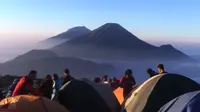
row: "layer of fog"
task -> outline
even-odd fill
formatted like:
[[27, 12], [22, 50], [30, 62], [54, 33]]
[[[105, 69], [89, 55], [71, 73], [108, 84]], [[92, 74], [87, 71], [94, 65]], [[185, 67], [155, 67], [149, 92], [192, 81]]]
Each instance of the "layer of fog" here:
[[[118, 61], [112, 62], [108, 61], [96, 60], [92, 60], [99, 63], [105, 63], [112, 64], [115, 68], [116, 69], [107, 74], [110, 76], [114, 76], [119, 78], [123, 75], [125, 70], [128, 68], [132, 69], [135, 77], [138, 83], [140, 83], [147, 79], [148, 77], [147, 73], [146, 75], [146, 70], [149, 68], [151, 68], [155, 70], [156, 72], [156, 65], [160, 63], [161, 63], [165, 64], [167, 72], [174, 73], [182, 74], [195, 80], [200, 81], [199, 71], [200, 69], [200, 64], [198, 63], [189, 63], [175, 62], [177, 63], [169, 62], [150, 62], [134, 61], [130, 61], [126, 62], [122, 61]], [[49, 45], [37, 46], [39, 45], [35, 42], [36, 43], [30, 42], [23, 42], [17, 43], [11, 42], [13, 43], [1, 43], [0, 46], [0, 63], [2, 63], [12, 59], [33, 49], [38, 48], [43, 48]], [[182, 50], [186, 53], [190, 53], [189, 54], [194, 53], [198, 54], [197, 50], [198, 48], [199, 50], [200, 46], [193, 46], [191, 47], [186, 45], [182, 45], [182, 48], [181, 46], [177, 44], [175, 47], [177, 47]], [[191, 49], [195, 50], [193, 51], [195, 52], [191, 52]]]
[[154, 71], [158, 72], [156, 66], [159, 64], [164, 64], [167, 72], [172, 73], [183, 75], [188, 77], [192, 79], [199, 79], [200, 82], [200, 77], [199, 73], [200, 67], [200, 63], [193, 62], [189, 63], [177, 62], [168, 62], [162, 61], [164, 62], [158, 61], [138, 61], [137, 60], [131, 61], [114, 61], [96, 60], [90, 60], [97, 63], [105, 63], [113, 65], [115, 68], [114, 70], [107, 74], [111, 77], [115, 77], [119, 78], [123, 76], [126, 69], [131, 69], [133, 70], [133, 74], [136, 79], [138, 83], [141, 83], [150, 77], [148, 75], [146, 72], [148, 68], [152, 68]]

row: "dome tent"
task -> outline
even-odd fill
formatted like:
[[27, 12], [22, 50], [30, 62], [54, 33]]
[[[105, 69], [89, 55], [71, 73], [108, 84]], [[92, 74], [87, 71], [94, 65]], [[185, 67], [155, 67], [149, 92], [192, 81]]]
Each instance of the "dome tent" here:
[[0, 102], [0, 112], [69, 112], [65, 107], [56, 102], [55, 102], [43, 97], [32, 96], [28, 95], [20, 95], [18, 96], [6, 98]]
[[119, 112], [120, 110], [120, 105], [113, 93], [112, 90], [112, 89], [109, 85], [103, 84], [99, 84], [87, 81], [79, 80], [73, 80], [67, 83], [61, 88], [53, 99], [53, 100], [57, 101], [61, 104], [63, 105], [69, 110], [73, 112]]
[[199, 84], [192, 80], [188, 78], [181, 75], [175, 74], [162, 74], [153, 77], [146, 81], [135, 90], [130, 93], [130, 95], [123, 103], [121, 112], [155, 112], [159, 111], [160, 108], [171, 100], [185, 93], [195, 91], [200, 89]]
[[200, 105], [200, 91], [196, 91], [194, 92], [190, 92], [176, 98], [171, 101], [162, 107], [159, 112], [199, 112], [200, 108], [199, 103]]

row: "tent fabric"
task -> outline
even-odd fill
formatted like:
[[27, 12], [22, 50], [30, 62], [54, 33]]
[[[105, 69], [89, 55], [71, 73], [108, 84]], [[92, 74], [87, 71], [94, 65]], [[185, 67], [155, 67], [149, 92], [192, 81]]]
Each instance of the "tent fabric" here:
[[187, 93], [174, 99], [162, 107], [159, 112], [199, 112], [200, 110], [200, 105], [199, 107], [200, 101], [200, 91], [197, 91], [193, 92]]
[[73, 80], [68, 83], [67, 83], [59, 90], [57, 94], [53, 100], [57, 101], [61, 104], [63, 105], [69, 110], [73, 112], [119, 112], [120, 110], [120, 105], [112, 91], [112, 89], [109, 85], [105, 84], [99, 84], [87, 81], [79, 80]]
[[0, 112], [69, 112], [65, 107], [56, 102], [55, 102], [43, 97], [32, 96], [28, 95], [18, 95], [20, 96], [10, 97], [5, 99], [0, 102]]
[[[124, 89], [120, 87], [115, 90], [113, 92], [118, 100], [118, 101], [120, 104], [121, 105], [124, 101], [123, 90]], [[136, 85], [133, 89], [133, 91], [139, 87], [139, 84], [137, 87]]]
[[157, 75], [151, 78], [146, 81], [130, 94], [127, 99], [123, 103], [121, 112], [155, 112], [159, 111], [160, 108], [171, 100], [185, 93], [195, 91], [200, 89], [199, 84], [192, 80], [188, 78], [181, 75], [175, 74], [159, 74], [161, 75]]
[[123, 88], [119, 88], [121, 87], [118, 88], [115, 90], [113, 92], [118, 100], [120, 104], [122, 104], [124, 100], [123, 93]]

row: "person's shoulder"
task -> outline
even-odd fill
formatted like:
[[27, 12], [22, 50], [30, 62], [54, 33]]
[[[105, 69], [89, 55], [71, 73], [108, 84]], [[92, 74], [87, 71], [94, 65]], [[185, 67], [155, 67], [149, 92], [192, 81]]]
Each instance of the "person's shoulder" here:
[[19, 80], [19, 82], [25, 81], [27, 79], [26, 76], [22, 76]]

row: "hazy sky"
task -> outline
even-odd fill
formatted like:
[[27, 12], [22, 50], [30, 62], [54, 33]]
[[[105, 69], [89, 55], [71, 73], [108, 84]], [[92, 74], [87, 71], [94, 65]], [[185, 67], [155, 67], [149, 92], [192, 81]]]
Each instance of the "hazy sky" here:
[[[200, 0], [0, 0], [0, 42], [1, 46], [7, 46], [21, 42], [22, 43], [31, 41], [36, 42], [65, 31], [69, 28], [76, 26], [85, 26], [91, 29], [94, 29], [105, 23], [110, 22], [116, 22], [120, 24], [140, 38], [144, 40], [152, 41], [157, 43], [161, 42], [168, 42], [184, 44], [189, 44], [191, 45], [200, 43], [200, 31], [199, 33], [200, 25]], [[6, 44], [4, 43], [10, 42], [10, 44]]]

